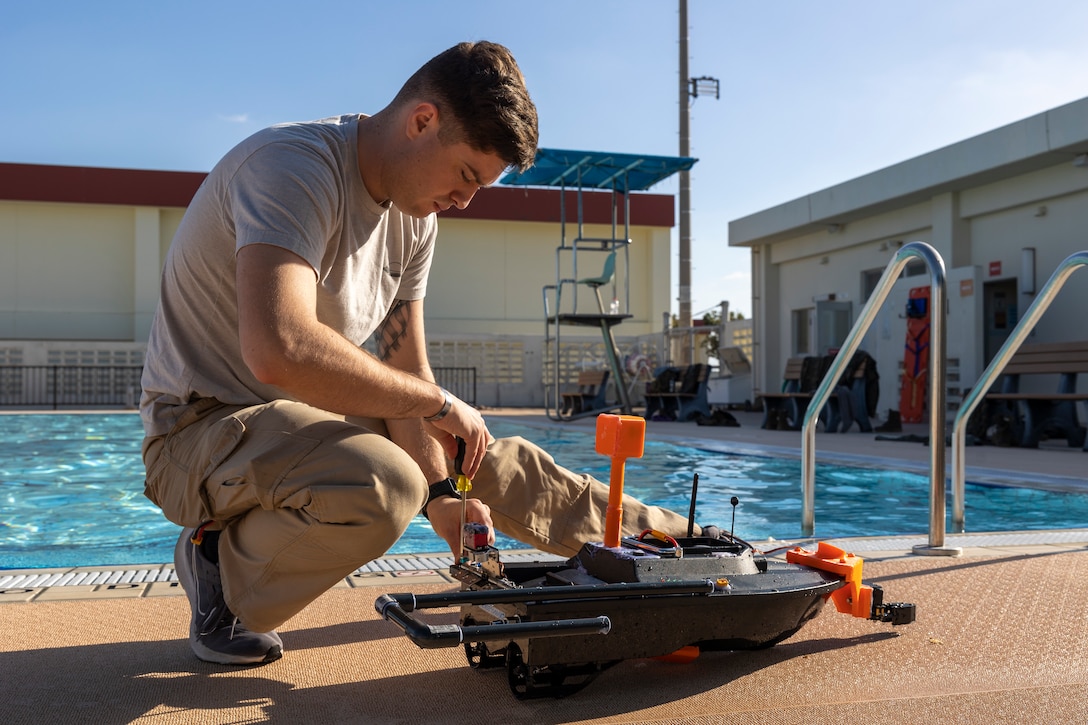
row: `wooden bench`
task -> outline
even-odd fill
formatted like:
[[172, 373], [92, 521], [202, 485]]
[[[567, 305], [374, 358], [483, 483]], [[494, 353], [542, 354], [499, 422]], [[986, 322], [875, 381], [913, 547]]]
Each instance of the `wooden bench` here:
[[[1015, 353], [1003, 370], [1001, 391], [984, 395], [987, 420], [995, 420], [1004, 415], [1011, 425], [1014, 445], [1035, 448], [1043, 438], [1065, 439], [1070, 447], [1080, 447], [1087, 452], [1086, 429], [1077, 415], [1076, 403], [1088, 400], [1088, 392], [1077, 392], [1078, 373], [1088, 373], [1088, 341], [1073, 342], [1025, 344]], [[1025, 375], [1049, 375], [1058, 377], [1057, 390], [1052, 393], [1028, 393], [1020, 391], [1021, 377]]]
[[759, 397], [763, 404], [765, 414], [760, 428], [767, 429], [796, 430], [800, 428], [800, 423], [812, 395], [811, 391], [801, 392], [801, 381], [805, 358], [801, 357], [793, 357], [788, 359], [783, 375], [783, 383], [781, 391], [777, 393], [762, 393]]
[[610, 371], [606, 369], [583, 371], [579, 373], [576, 390], [561, 393], [562, 402], [560, 410], [560, 416], [568, 419], [579, 417], [612, 409], [617, 406], [611, 406], [607, 403], [606, 394]]
[[[809, 404], [815, 391], [831, 363], [833, 356], [823, 358], [811, 357], [793, 357], [788, 360], [784, 371], [782, 391], [777, 393], [764, 393], [760, 395], [764, 408], [764, 416], [761, 427], [765, 429], [792, 430], [800, 429]], [[857, 352], [856, 356], [866, 356], [858, 360], [850, 380], [850, 385], [837, 385], [820, 416], [827, 432], [848, 431], [856, 421], [861, 432], [872, 432], [869, 415], [866, 391], [866, 368], [870, 359], [864, 352]], [[815, 370], [805, 371], [806, 366], [816, 366]]]
[[710, 365], [698, 363], [690, 366], [660, 368], [656, 371], [654, 380], [646, 384], [646, 407], [645, 418], [650, 419], [655, 417], [679, 421], [689, 421], [700, 415], [709, 416], [710, 410], [707, 396]]

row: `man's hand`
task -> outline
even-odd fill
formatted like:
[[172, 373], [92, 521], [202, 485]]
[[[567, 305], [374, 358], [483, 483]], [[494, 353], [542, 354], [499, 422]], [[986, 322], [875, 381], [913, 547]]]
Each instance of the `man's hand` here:
[[[426, 423], [431, 433], [440, 443], [448, 458], [454, 460], [458, 454], [457, 436], [465, 440], [465, 454], [461, 469], [470, 479], [474, 477], [480, 467], [488, 446], [493, 440], [479, 411], [458, 398], [453, 397], [453, 403], [449, 413], [440, 420]], [[490, 525], [490, 519], [486, 522]]]
[[[461, 501], [453, 497], [443, 496], [430, 502], [427, 508], [427, 514], [435, 532], [447, 542], [455, 558], [460, 554], [461, 528]], [[466, 523], [479, 523], [488, 526], [488, 544], [493, 545], [495, 540], [493, 524], [490, 515], [490, 507], [477, 499], [468, 499], [466, 503]]]

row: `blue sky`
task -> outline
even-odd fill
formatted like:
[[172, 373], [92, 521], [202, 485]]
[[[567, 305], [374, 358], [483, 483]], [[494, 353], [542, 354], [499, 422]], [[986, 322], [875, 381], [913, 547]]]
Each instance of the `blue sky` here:
[[[678, 153], [678, 4], [673, 0], [586, 0], [433, 2], [192, 0], [182, 3], [105, 0], [93, 3], [3, 1], [0, 13], [0, 162], [206, 171], [235, 143], [266, 124], [380, 109], [421, 62], [460, 40], [489, 39], [513, 49], [541, 114], [541, 143], [547, 147], [671, 155]], [[838, 2], [689, 0], [690, 75], [720, 78], [722, 99], [699, 97], [691, 107], [691, 150], [700, 160], [692, 172], [693, 308], [697, 313], [728, 299], [732, 310], [751, 311], [748, 252], [727, 247], [727, 222], [1088, 95], [1088, 4], [1078, 0], [922, 0], [901, 3], [843, 0]], [[653, 189], [676, 195], [676, 178]]]

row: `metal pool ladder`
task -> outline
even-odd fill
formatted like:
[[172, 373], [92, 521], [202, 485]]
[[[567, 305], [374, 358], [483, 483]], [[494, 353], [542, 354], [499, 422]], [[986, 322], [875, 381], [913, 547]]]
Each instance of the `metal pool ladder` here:
[[945, 420], [946, 394], [945, 381], [946, 359], [946, 282], [944, 262], [934, 248], [923, 242], [909, 242], [899, 249], [885, 270], [826, 374], [814, 393], [806, 412], [802, 427], [802, 535], [811, 536], [815, 533], [815, 433], [819, 414], [890, 292], [892, 286], [912, 258], [918, 258], [925, 262], [930, 272], [930, 372], [929, 376], [930, 456], [930, 520], [928, 544], [913, 547], [916, 554], [929, 555], [957, 556], [962, 554], [962, 548], [945, 546]]
[[1069, 277], [1082, 266], [1088, 265], [1088, 251], [1080, 251], [1069, 256], [1059, 265], [998, 352], [963, 401], [954, 420], [952, 434], [951, 459], [952, 463], [953, 527], [957, 532], [963, 532], [965, 523], [964, 505], [965, 489], [965, 454], [966, 428], [969, 418], [1011, 358], [1015, 354]]

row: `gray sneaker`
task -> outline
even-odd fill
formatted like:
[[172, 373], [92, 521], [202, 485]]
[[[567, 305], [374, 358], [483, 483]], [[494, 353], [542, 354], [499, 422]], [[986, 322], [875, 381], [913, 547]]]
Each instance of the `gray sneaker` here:
[[227, 606], [224, 599], [218, 565], [209, 560], [192, 540], [198, 529], [186, 528], [182, 532], [175, 548], [174, 565], [179, 580], [188, 597], [192, 613], [189, 638], [191, 648], [199, 659], [209, 662], [234, 665], [251, 665], [269, 663], [282, 657], [282, 641], [276, 632], [260, 633], [249, 631]]

